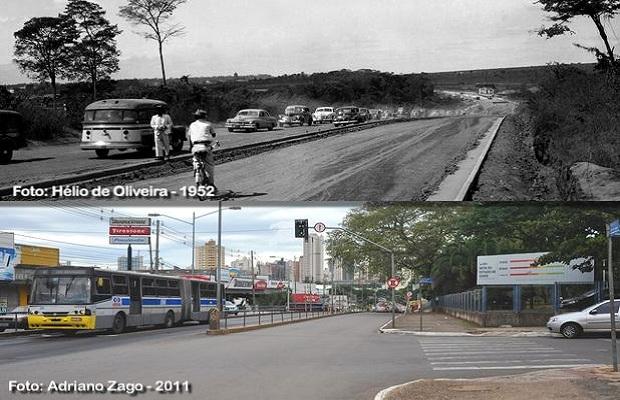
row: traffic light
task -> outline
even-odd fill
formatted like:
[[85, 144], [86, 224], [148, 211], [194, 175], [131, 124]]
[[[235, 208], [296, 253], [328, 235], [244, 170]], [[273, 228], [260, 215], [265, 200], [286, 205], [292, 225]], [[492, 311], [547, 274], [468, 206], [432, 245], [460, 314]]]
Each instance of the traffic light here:
[[302, 238], [306, 239], [308, 236], [308, 220], [306, 219], [298, 219], [296, 220], [295, 221], [295, 237], [298, 238]]

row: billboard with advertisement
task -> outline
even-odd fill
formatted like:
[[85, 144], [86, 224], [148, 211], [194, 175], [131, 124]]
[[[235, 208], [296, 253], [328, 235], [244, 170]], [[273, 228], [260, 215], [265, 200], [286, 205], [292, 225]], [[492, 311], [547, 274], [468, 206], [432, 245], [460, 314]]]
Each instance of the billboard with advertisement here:
[[594, 263], [592, 259], [580, 258], [572, 260], [567, 264], [556, 262], [540, 265], [535, 265], [538, 259], [548, 253], [540, 252], [536, 253], [506, 254], [501, 255], [477, 256], [477, 285], [551, 285], [555, 283], [564, 283], [585, 284], [594, 282]]
[[13, 281], [15, 273], [14, 268], [16, 253], [14, 241], [14, 234], [7, 232], [0, 232], [0, 281]]
[[41, 266], [54, 267], [60, 265], [60, 256], [59, 258], [60, 250], [57, 248], [52, 248], [17, 244], [16, 246], [17, 252], [17, 257], [16, 264], [19, 264], [31, 266]]
[[316, 304], [321, 302], [320, 296], [317, 294], [312, 294], [302, 293], [300, 294], [291, 294], [291, 300], [290, 298], [291, 303], [312, 303]]

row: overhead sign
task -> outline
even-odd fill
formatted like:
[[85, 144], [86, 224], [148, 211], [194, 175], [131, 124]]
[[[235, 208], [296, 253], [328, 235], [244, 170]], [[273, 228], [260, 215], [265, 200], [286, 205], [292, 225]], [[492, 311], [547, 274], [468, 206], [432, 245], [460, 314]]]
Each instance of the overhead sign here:
[[124, 236], [134, 236], [132, 235], [141, 236], [147, 236], [151, 234], [151, 228], [148, 226], [143, 227], [141, 226], [109, 226], [109, 235]]
[[325, 231], [326, 229], [326, 225], [320, 222], [314, 225], [314, 229], [317, 233], [321, 233]]
[[419, 284], [422, 285], [432, 285], [433, 283], [432, 278], [428, 277], [424, 277], [420, 279]]
[[535, 265], [536, 261], [546, 253], [535, 253], [509, 254], [477, 257], [477, 285], [536, 285], [560, 283], [572, 283], [579, 284], [592, 283], [594, 279], [594, 263], [593, 259], [580, 258], [572, 260], [568, 265], [557, 262], [541, 265]]
[[397, 287], [400, 283], [400, 279], [397, 277], [393, 277], [389, 279], [388, 279], [387, 283], [388, 287], [392, 289]]
[[151, 219], [147, 217], [143, 218], [137, 218], [131, 217], [127, 218], [121, 217], [112, 217], [109, 221], [110, 226], [151, 226]]
[[109, 243], [113, 245], [130, 245], [128, 244], [137, 245], [148, 245], [150, 242], [150, 236], [109, 236]]
[[611, 223], [610, 222], [609, 236], [612, 237], [616, 237], [620, 236], [620, 220], [616, 220]]

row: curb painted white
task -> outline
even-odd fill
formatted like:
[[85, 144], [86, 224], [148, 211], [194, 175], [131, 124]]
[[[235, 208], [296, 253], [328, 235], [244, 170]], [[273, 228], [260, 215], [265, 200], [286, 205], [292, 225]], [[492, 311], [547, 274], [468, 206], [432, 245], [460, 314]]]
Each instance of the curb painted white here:
[[[466, 159], [460, 162], [457, 166], [457, 171], [445, 178], [435, 193], [433, 193], [426, 201], [463, 201], [480, 171], [481, 167], [488, 155], [490, 149], [500, 128], [503, 124], [507, 116], [505, 116], [496, 120], [481, 140], [482, 144], [468, 152]], [[474, 157], [477, 152], [481, 152], [473, 165], [471, 170], [463, 182], [459, 184], [458, 180], [463, 178], [458, 176], [467, 171], [461, 171], [464, 167], [469, 167], [470, 159]], [[455, 193], [454, 186], [460, 185], [459, 191]]]
[[429, 332], [409, 331], [397, 329], [393, 329], [385, 328], [386, 323], [379, 330], [381, 333], [394, 334], [420, 336], [459, 337], [550, 337], [555, 335], [549, 332], [529, 332], [525, 331], [517, 332], [498, 332], [490, 331], [478, 333], [460, 332]]

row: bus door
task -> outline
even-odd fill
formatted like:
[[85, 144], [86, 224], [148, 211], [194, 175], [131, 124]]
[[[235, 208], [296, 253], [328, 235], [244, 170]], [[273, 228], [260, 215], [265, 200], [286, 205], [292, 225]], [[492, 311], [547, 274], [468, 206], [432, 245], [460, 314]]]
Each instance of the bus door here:
[[142, 314], [142, 305], [141, 286], [139, 277], [129, 277], [129, 283], [130, 305], [130, 314]]
[[192, 311], [195, 312], [200, 312], [201, 301], [200, 286], [200, 282], [191, 281], [192, 305]]

